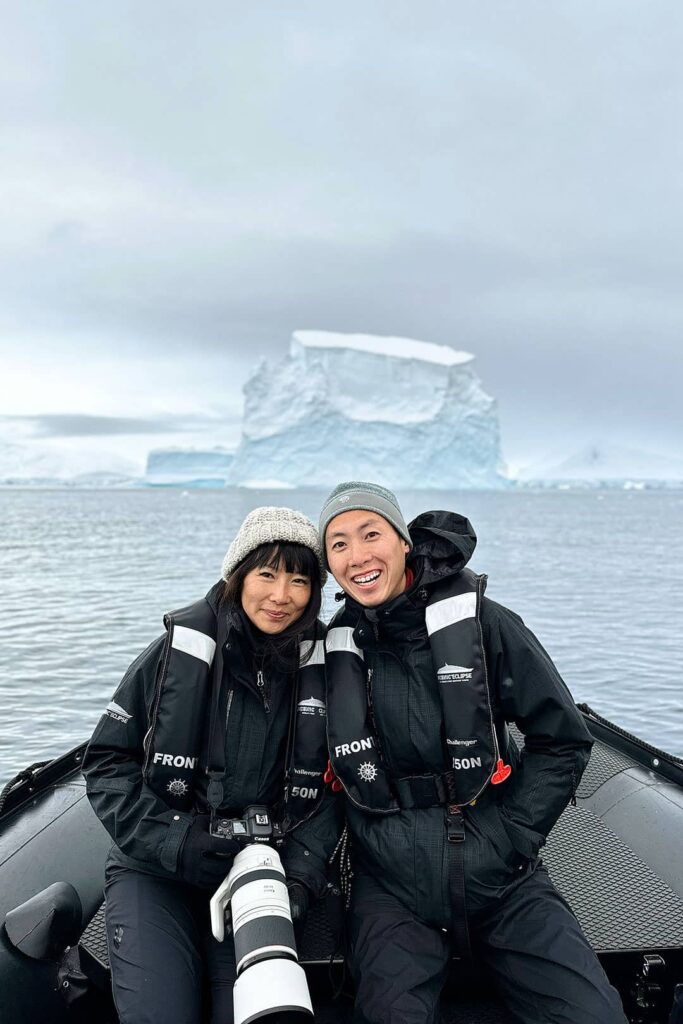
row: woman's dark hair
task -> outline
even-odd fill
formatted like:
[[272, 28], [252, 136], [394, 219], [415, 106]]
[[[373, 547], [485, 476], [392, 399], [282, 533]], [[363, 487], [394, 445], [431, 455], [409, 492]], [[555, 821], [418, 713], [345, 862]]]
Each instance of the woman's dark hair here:
[[[245, 578], [253, 570], [267, 567], [275, 570], [282, 564], [287, 573], [297, 573], [308, 578], [311, 586], [310, 598], [303, 613], [298, 619], [279, 634], [273, 635], [258, 632], [259, 645], [267, 666], [289, 672], [296, 671], [299, 665], [299, 642], [303, 634], [317, 633], [316, 625], [320, 610], [322, 597], [319, 562], [314, 552], [307, 546], [291, 542], [277, 541], [260, 545], [248, 554], [235, 568], [226, 582], [222, 598], [230, 610], [241, 610], [241, 594]], [[249, 623], [250, 629], [255, 630], [253, 623]]]

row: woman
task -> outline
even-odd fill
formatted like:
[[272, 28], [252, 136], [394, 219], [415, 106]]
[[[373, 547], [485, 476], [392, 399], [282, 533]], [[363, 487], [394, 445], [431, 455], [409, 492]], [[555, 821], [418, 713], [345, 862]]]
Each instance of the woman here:
[[210, 932], [209, 899], [226, 876], [238, 847], [234, 840], [211, 835], [211, 817], [239, 818], [249, 804], [267, 804], [288, 835], [282, 858], [286, 870], [294, 919], [305, 914], [310, 894], [318, 897], [326, 885], [325, 866], [337, 836], [334, 801], [323, 797], [326, 755], [322, 626], [317, 619], [325, 576], [316, 529], [304, 515], [289, 508], [256, 508], [246, 517], [223, 562], [222, 580], [200, 601], [165, 617], [166, 632], [132, 663], [94, 733], [83, 764], [89, 799], [114, 841], [106, 867], [106, 920], [115, 1003], [122, 1023], [198, 1024], [204, 1018], [208, 993], [211, 1022], [231, 1022], [235, 964], [232, 940], [216, 943]]

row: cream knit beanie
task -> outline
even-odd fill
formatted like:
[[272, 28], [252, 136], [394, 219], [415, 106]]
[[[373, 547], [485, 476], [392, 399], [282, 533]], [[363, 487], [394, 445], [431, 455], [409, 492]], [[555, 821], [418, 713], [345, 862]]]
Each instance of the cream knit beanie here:
[[300, 512], [288, 508], [268, 506], [256, 508], [247, 515], [225, 556], [222, 568], [222, 579], [227, 580], [235, 568], [248, 554], [261, 545], [279, 541], [290, 542], [300, 544], [311, 549], [316, 556], [320, 569], [321, 586], [325, 585], [327, 574], [324, 567], [318, 532], [312, 522]]

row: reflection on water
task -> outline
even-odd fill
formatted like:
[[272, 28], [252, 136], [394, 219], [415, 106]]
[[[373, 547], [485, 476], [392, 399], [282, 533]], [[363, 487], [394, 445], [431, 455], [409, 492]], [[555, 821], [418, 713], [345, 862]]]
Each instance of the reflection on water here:
[[[88, 737], [129, 661], [162, 630], [162, 613], [199, 598], [219, 576], [224, 552], [246, 512], [258, 504], [289, 504], [316, 518], [325, 493], [312, 491], [258, 492], [224, 490], [70, 491], [0, 491], [0, 698], [5, 721], [0, 740], [0, 782], [30, 762], [56, 755]], [[680, 666], [683, 662], [683, 494], [679, 492], [400, 493], [406, 519], [428, 508], [452, 508], [470, 517], [480, 539], [472, 568], [489, 575], [488, 595], [520, 613], [551, 654], [576, 698], [650, 742], [683, 756], [683, 713]], [[326, 618], [334, 611], [333, 585], [326, 596]]]

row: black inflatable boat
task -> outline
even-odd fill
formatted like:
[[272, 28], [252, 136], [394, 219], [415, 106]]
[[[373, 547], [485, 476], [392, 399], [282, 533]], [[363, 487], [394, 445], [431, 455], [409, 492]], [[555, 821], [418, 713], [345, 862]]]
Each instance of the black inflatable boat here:
[[[683, 1024], [683, 761], [647, 745], [580, 705], [596, 743], [577, 795], [577, 806], [569, 806], [552, 832], [543, 855], [555, 883], [572, 906], [611, 979], [620, 992], [631, 1024]], [[88, 804], [80, 764], [85, 747], [80, 747], [46, 765], [24, 774], [0, 797], [0, 1021], [7, 1024], [58, 1024], [83, 1021], [117, 1024], [110, 993], [108, 956], [104, 932], [102, 896], [104, 858], [111, 841]], [[341, 962], [329, 963], [334, 951], [323, 905], [310, 913], [301, 951], [313, 994], [317, 1020], [338, 1024], [351, 1018], [349, 995], [332, 998], [333, 989], [344, 987]], [[508, 1018], [492, 996], [486, 978], [460, 977], [456, 961], [444, 1003], [444, 1021], [474, 1024], [501, 1024]]]

